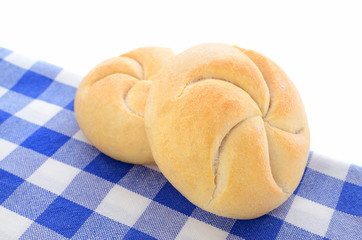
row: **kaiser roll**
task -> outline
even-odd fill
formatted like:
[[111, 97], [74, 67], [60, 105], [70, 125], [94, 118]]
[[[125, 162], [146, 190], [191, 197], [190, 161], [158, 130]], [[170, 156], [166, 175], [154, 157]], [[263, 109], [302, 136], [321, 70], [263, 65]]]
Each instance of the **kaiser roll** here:
[[271, 60], [256, 52], [224, 44], [203, 44], [184, 51], [166, 64], [153, 78], [157, 80], [152, 86], [146, 107], [145, 120], [147, 133], [154, 158], [161, 171], [174, 187], [193, 203], [203, 209], [221, 216], [240, 219], [247, 219], [259, 217], [281, 205], [293, 192], [299, 183], [305, 168], [309, 151], [309, 131], [305, 111], [300, 97], [294, 85], [282, 69]]
[[144, 124], [144, 114], [145, 104], [152, 83], [149, 79], [157, 72], [164, 63], [174, 56], [173, 52], [169, 49], [156, 47], [138, 48], [137, 49], [117, 57], [109, 59], [99, 64], [87, 74], [81, 83], [77, 91], [75, 99], [75, 115], [78, 123], [84, 134], [96, 148], [112, 158], [130, 163], [141, 164], [148, 164], [153, 163], [153, 159], [146, 135]]

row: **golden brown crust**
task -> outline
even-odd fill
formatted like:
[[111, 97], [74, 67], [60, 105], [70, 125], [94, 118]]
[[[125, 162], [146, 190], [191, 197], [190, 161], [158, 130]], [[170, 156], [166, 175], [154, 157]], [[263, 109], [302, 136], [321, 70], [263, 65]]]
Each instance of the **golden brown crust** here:
[[159, 73], [153, 77], [158, 79], [153, 85], [147, 101], [145, 119], [147, 133], [155, 160], [165, 177], [187, 198], [196, 205], [206, 210], [225, 217], [247, 219], [261, 216], [282, 204], [296, 188], [304, 171], [309, 151], [309, 132], [303, 104], [296, 89], [288, 77], [277, 65], [267, 58], [253, 51], [241, 49], [225, 44], [203, 44], [185, 51], [166, 64]]
[[154, 162], [152, 156], [149, 146], [144, 127], [144, 113], [145, 105], [152, 82], [148, 80], [157, 72], [164, 63], [174, 56], [173, 52], [168, 48], [148, 47], [134, 50], [121, 56], [109, 59], [99, 64], [87, 74], [78, 88], [75, 99], [75, 113], [78, 124], [86, 136], [99, 150], [115, 159], [131, 163], [144, 164], [150, 164]]

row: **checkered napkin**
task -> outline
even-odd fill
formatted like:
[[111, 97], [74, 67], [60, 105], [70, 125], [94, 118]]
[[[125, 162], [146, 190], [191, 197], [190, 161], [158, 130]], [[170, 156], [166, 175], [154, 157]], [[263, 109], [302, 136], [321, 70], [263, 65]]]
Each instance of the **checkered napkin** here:
[[362, 167], [338, 162], [320, 155], [311, 153], [306, 171], [299, 187], [283, 205], [266, 215], [254, 220], [236, 220], [217, 216], [202, 210], [189, 202], [166, 180], [156, 167], [133, 165], [116, 161], [104, 155], [89, 143], [80, 130], [75, 120], [73, 110], [73, 101], [77, 86], [81, 78], [60, 68], [41, 61], [33, 61], [0, 47], [0, 239], [175, 239], [354, 239], [362, 239]]

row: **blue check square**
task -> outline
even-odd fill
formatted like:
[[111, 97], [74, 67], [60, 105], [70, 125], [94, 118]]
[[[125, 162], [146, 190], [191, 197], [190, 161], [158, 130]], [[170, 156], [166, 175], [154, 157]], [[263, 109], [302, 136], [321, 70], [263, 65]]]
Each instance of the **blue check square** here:
[[0, 86], [4, 87], [8, 89], [9, 89], [15, 85], [18, 81], [24, 74], [26, 71], [26, 70], [22, 68], [8, 62], [4, 60], [0, 61]]
[[63, 134], [71, 137], [72, 136], [77, 132], [79, 131], [79, 127], [75, 119], [74, 113], [66, 109], [63, 109], [52, 118], [44, 125], [45, 127]]
[[19, 144], [21, 143], [32, 134], [39, 128], [39, 126], [26, 121], [14, 116], [13, 116], [4, 121], [0, 126], [0, 137], [4, 139], [14, 143]]
[[161, 173], [143, 166], [139, 165], [135, 165], [118, 183], [118, 184], [143, 196], [148, 198], [153, 199], [167, 181], [165, 177]]
[[157, 239], [175, 239], [177, 235], [181, 230], [188, 218], [187, 216], [181, 213], [163, 205], [156, 202], [151, 202], [147, 208], [138, 220], [132, 227]]
[[53, 80], [44, 76], [29, 70], [23, 75], [11, 89], [12, 90], [30, 97], [35, 98], [36, 98], [46, 90], [53, 81]]
[[3, 95], [0, 99], [0, 109], [1, 109], [9, 113], [14, 114], [23, 108], [35, 99], [33, 99], [29, 97], [18, 93], [13, 91], [9, 91]]
[[35, 220], [49, 205], [57, 196], [54, 194], [46, 190], [27, 182], [25, 182], [17, 188], [14, 192], [3, 204], [3, 206], [10, 210], [30, 219]]
[[45, 155], [50, 156], [54, 154], [60, 147], [70, 139], [70, 137], [46, 128], [45, 127], [41, 127], [22, 143], [21, 146], [28, 148]]
[[36, 63], [31, 66], [30, 70], [32, 70], [32, 71], [40, 74], [49, 78], [54, 79], [62, 70], [63, 69], [59, 67], [52, 64], [47, 63], [42, 61], [37, 61]]
[[190, 202], [168, 182], [167, 182], [153, 200], [155, 201], [180, 212], [188, 216], [190, 216], [196, 207], [195, 205], [194, 205]]
[[353, 215], [357, 216], [362, 217], [362, 187], [359, 186], [351, 183], [345, 182], [340, 196], [338, 204], [336, 208], [337, 210]]
[[26, 179], [48, 159], [46, 156], [26, 148], [19, 146], [11, 153], [4, 159], [0, 163], [0, 168], [5, 170], [11, 173], [24, 179]]
[[91, 236], [95, 239], [107, 239], [112, 240], [123, 239], [130, 227], [101, 215], [95, 212], [87, 219], [87, 220], [72, 238], [74, 240], [80, 240], [87, 239], [91, 238]]
[[115, 185], [107, 181], [92, 174], [85, 172], [80, 172], [73, 180], [70, 184], [61, 195], [63, 197], [81, 205], [90, 209], [95, 210], [111, 189]]
[[8, 172], [1, 169], [0, 170], [0, 204], [2, 204], [18, 187], [20, 185], [24, 182], [24, 180]]
[[300, 196], [321, 204], [333, 208], [335, 208], [338, 202], [339, 196], [343, 185], [343, 181], [323, 174], [311, 169], [307, 169], [305, 173], [305, 177], [304, 177], [298, 192], [299, 197]]
[[38, 99], [54, 104], [64, 107], [68, 105], [74, 98], [76, 90], [76, 88], [61, 83], [56, 81], [53, 81], [49, 87], [40, 95]]
[[79, 205], [61, 197], [58, 197], [36, 220], [36, 222], [57, 232], [66, 237], [71, 238], [78, 230], [88, 218], [92, 213], [93, 211]]
[[71, 139], [58, 149], [58, 151], [51, 157], [57, 160], [72, 166], [82, 169], [85, 167], [98, 156], [100, 152], [93, 146], [75, 139], [71, 138]]
[[256, 219], [248, 220], [237, 220], [234, 225], [230, 232], [233, 234], [249, 240], [258, 239], [275, 239], [283, 223], [283, 221], [279, 219], [269, 215], [265, 215]]
[[111, 182], [116, 183], [124, 176], [125, 176], [134, 165], [125, 163], [120, 161], [117, 161], [107, 156], [102, 153], [101, 153], [83, 170], [105, 179]]

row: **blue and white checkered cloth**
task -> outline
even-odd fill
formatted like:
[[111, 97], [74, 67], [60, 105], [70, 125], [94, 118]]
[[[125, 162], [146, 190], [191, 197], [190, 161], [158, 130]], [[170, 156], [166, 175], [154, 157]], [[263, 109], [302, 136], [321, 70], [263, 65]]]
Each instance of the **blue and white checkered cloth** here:
[[283, 205], [266, 215], [253, 220], [237, 220], [220, 217], [204, 211], [187, 201], [163, 176], [156, 167], [133, 165], [113, 160], [101, 153], [87, 141], [77, 125], [73, 111], [73, 101], [77, 86], [81, 78], [62, 69], [44, 62], [30, 60], [6, 49], [0, 47], [0, 239], [180, 239], [362, 239], [362, 168], [335, 161], [317, 154], [310, 154], [309, 162], [300, 185], [294, 193]]

